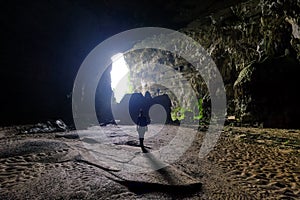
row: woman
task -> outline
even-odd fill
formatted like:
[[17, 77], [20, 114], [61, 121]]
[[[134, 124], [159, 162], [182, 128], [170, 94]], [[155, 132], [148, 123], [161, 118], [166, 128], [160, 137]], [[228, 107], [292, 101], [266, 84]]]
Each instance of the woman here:
[[143, 111], [141, 108], [137, 121], [137, 130], [139, 135], [139, 139], [141, 148], [144, 153], [147, 153], [147, 151], [144, 146], [144, 136], [146, 131], [148, 131], [148, 126], [147, 128], [148, 122], [148, 121], [146, 117], [144, 116]]

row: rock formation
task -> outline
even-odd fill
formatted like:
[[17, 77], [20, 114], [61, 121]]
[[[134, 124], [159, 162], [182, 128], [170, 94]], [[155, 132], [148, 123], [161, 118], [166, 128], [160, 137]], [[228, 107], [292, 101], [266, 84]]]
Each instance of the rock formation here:
[[[297, 76], [300, 71], [299, 61], [300, 55], [299, 41], [300, 37], [299, 19], [299, 1], [287, 1], [251, 0], [216, 12], [206, 17], [197, 19], [179, 31], [186, 34], [202, 45], [213, 59], [222, 75], [226, 90], [228, 110], [226, 114], [236, 116], [241, 123], [252, 125], [258, 124], [267, 127], [300, 127], [296, 117], [300, 114], [300, 107], [297, 100]], [[155, 77], [159, 79], [167, 78], [159, 71], [155, 71], [155, 63], [171, 67], [179, 72], [192, 86], [198, 98], [202, 98], [204, 102], [209, 102], [209, 95], [200, 74], [195, 73], [191, 64], [171, 53], [150, 49], [146, 49], [127, 53], [125, 58], [131, 71], [132, 84], [142, 87], [139, 77]], [[143, 85], [154, 94], [156, 86], [152, 79], [145, 78]], [[183, 94], [179, 96], [188, 100], [190, 94]], [[177, 100], [170, 95], [172, 104], [176, 104]], [[142, 71], [141, 64], [147, 60], [147, 66], [144, 65]], [[180, 85], [176, 85], [179, 91], [181, 89]], [[204, 109], [209, 109], [209, 103]], [[178, 80], [173, 78], [174, 84]]]
[[[153, 97], [151, 97], [150, 93], [146, 92], [144, 97], [141, 93], [126, 94], [118, 104], [112, 104], [113, 116], [116, 121], [117, 119], [119, 124], [136, 124], [140, 109], [142, 109], [145, 115], [151, 123], [168, 123], [172, 122], [171, 115], [171, 101], [169, 97], [165, 94]], [[163, 115], [161, 111], [153, 114], [149, 113], [153, 105], [160, 105], [167, 115]]]
[[[59, 118], [63, 119], [67, 124], [72, 123], [72, 86], [77, 72], [82, 62], [87, 55], [97, 44], [115, 34], [132, 28], [149, 26], [170, 28], [186, 34], [201, 44], [213, 59], [222, 75], [226, 90], [228, 108], [227, 112], [228, 116], [234, 116], [244, 124], [260, 124], [266, 127], [299, 127], [296, 119], [300, 113], [297, 101], [297, 75], [299, 71], [300, 32], [299, 23], [299, 0], [230, 0], [226, 1], [216, 0], [209, 1], [199, 0], [182, 1], [178, 0], [166, 0], [163, 4], [160, 0], [146, 1], [135, 1], [125, 2], [120, 0], [108, 1], [53, 1], [7, 2], [1, 6], [1, 24], [3, 28], [1, 63], [1, 75], [2, 95], [0, 101], [1, 107], [0, 124], [29, 123]], [[134, 62], [148, 60], [149, 67], [154, 62], [170, 66], [187, 80], [193, 88], [197, 97], [204, 103], [203, 116], [208, 118], [210, 114], [210, 103], [207, 89], [201, 78], [201, 74], [194, 73], [193, 66], [182, 59], [169, 53], [151, 49], [126, 55], [126, 60], [131, 70], [132, 84], [141, 85], [136, 78], [141, 74]], [[178, 102], [185, 102], [185, 108], [194, 103], [186, 101], [190, 94], [176, 96], [161, 86], [146, 80], [143, 84], [149, 90], [152, 95], [160, 89], [161, 94], [168, 94], [172, 102], [172, 106], [176, 108]], [[98, 96], [96, 101], [101, 102], [110, 98], [109, 81], [104, 81], [103, 91], [107, 91], [109, 95]], [[100, 116], [109, 109], [109, 103], [104, 103], [108, 107], [103, 109], [102, 114], [98, 112], [99, 121], [107, 121], [106, 116]], [[175, 80], [174, 86], [181, 87]]]

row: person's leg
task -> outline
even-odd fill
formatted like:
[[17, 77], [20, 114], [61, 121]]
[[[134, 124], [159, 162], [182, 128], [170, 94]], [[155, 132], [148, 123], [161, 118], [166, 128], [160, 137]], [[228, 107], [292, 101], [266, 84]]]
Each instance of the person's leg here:
[[140, 146], [143, 147], [144, 136], [144, 132], [141, 128], [138, 132], [139, 136]]
[[148, 153], [148, 152], [145, 147], [143, 141], [144, 143], [144, 138], [140, 138], [140, 145], [143, 153]]
[[143, 129], [142, 128], [139, 132], [139, 136], [140, 146], [143, 152], [146, 153], [147, 153], [147, 151], [144, 146], [144, 138], [145, 130]]
[[142, 130], [138, 130], [139, 139], [140, 143], [140, 147], [142, 144], [142, 140], [141, 140], [143, 137]]
[[141, 148], [145, 147], [144, 146], [144, 143], [143, 145], [144, 138], [139, 138]]

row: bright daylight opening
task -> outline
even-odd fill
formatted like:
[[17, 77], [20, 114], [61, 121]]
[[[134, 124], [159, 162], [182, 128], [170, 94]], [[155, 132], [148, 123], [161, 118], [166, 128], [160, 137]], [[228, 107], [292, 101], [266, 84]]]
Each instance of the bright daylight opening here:
[[124, 59], [124, 57], [122, 53], [118, 53], [111, 58], [112, 62], [111, 79], [111, 85], [112, 89], [114, 92], [114, 96], [117, 102], [119, 103], [125, 94], [128, 93], [129, 84], [128, 81], [128, 74], [129, 70]]

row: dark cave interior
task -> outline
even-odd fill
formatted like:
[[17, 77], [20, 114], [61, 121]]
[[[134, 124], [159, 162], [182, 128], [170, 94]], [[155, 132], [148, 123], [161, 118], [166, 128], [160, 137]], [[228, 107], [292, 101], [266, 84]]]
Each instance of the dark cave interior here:
[[[89, 52], [102, 41], [119, 32], [134, 28], [147, 26], [162, 27], [178, 30], [186, 26], [194, 20], [204, 18], [216, 12], [245, 1], [233, 0], [224, 2], [219, 0], [207, 1], [164, 1], [131, 1], [127, 2], [118, 0], [113, 1], [79, 0], [74, 1], [65, 0], [61, 1], [12, 1], [4, 3], [1, 7], [0, 21], [2, 26], [0, 69], [2, 75], [1, 82], [2, 93], [0, 101], [0, 125], [8, 125], [33, 123], [50, 119], [63, 119], [67, 124], [72, 124], [72, 93], [73, 83], [81, 63]], [[263, 62], [252, 64], [254, 69], [251, 74], [251, 80], [235, 91], [228, 91], [229, 96], [251, 95], [251, 102], [246, 102], [247, 107], [243, 112], [243, 121], [260, 122], [266, 127], [293, 128], [299, 128], [300, 124], [296, 121], [300, 113], [298, 97], [299, 52], [290, 51], [289, 55], [284, 57], [276, 56], [270, 56]], [[109, 69], [99, 82], [98, 93], [96, 100], [100, 106], [96, 108], [101, 111], [98, 115], [99, 121], [106, 121], [108, 117], [100, 113], [110, 113], [111, 90]], [[223, 77], [225, 81], [237, 78], [238, 72], [231, 71], [234, 75]], [[216, 61], [217, 64], [227, 62], [226, 58], [222, 57]], [[294, 38], [298, 43], [300, 39]], [[237, 116], [240, 111], [236, 110]], [[234, 60], [230, 62], [239, 62]]]

